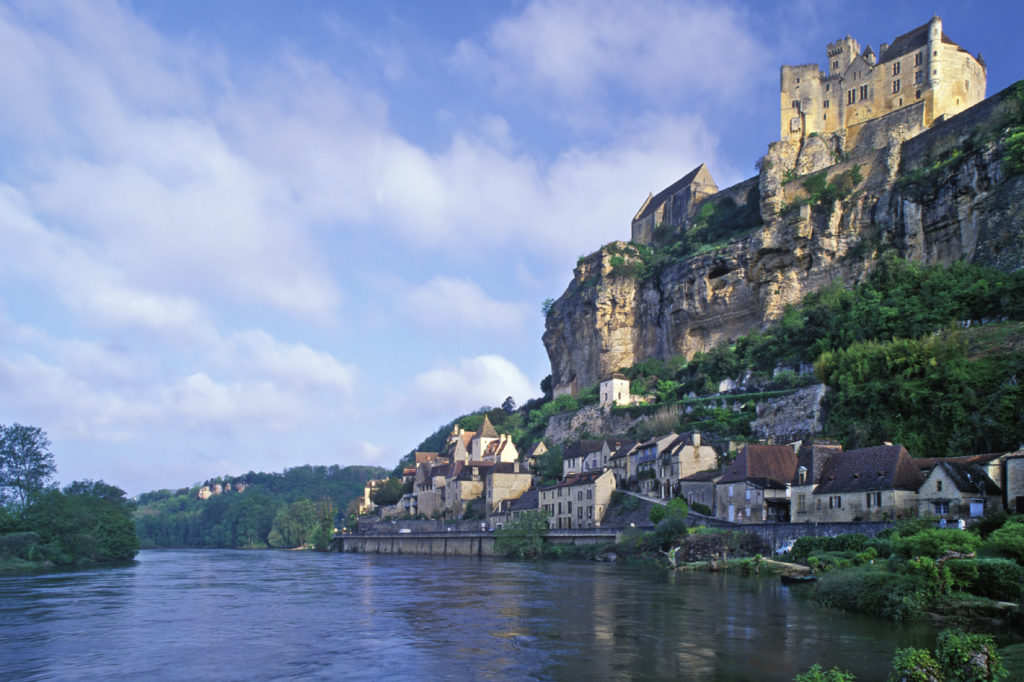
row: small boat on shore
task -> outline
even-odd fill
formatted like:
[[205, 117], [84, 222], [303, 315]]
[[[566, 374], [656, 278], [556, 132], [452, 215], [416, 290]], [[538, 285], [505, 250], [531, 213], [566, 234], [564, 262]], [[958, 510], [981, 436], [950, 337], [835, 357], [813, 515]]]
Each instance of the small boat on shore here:
[[806, 574], [784, 574], [780, 575], [781, 582], [784, 584], [796, 584], [811, 583], [816, 581], [817, 577], [814, 573], [808, 573]]

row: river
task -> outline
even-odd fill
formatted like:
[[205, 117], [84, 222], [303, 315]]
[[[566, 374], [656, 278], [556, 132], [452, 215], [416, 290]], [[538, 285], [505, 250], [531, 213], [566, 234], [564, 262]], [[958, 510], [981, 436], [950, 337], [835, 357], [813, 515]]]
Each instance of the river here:
[[583, 562], [521, 563], [492, 559], [235, 550], [154, 550], [141, 552], [134, 563], [23, 576], [0, 576], [0, 679], [232, 679], [567, 680], [789, 680], [815, 663], [846, 668], [863, 680], [885, 679], [894, 648], [910, 645], [932, 647], [935, 632], [927, 627], [897, 628], [871, 617], [825, 611], [775, 580], [702, 573], [671, 573], [655, 569]]

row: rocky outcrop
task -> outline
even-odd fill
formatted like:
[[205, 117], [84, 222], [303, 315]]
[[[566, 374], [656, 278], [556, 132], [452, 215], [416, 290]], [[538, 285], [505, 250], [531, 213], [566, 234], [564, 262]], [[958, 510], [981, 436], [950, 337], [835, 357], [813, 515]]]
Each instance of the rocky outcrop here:
[[[975, 136], [979, 125], [989, 125], [1003, 115], [1002, 93], [909, 140], [897, 125], [887, 132], [885, 148], [871, 149], [824, 169], [830, 179], [856, 166], [862, 178], [848, 197], [832, 206], [788, 208], [805, 195], [804, 178], [792, 179], [797, 170], [816, 170], [842, 152], [843, 137], [808, 138], [803, 148], [791, 143], [774, 143], [762, 163], [758, 181], [763, 229], [720, 248], [670, 265], [653, 276], [640, 276], [628, 266], [638, 258], [622, 251], [623, 243], [604, 248], [580, 261], [568, 288], [549, 310], [543, 339], [551, 364], [555, 393], [575, 392], [596, 383], [602, 376], [651, 357], [691, 356], [768, 324], [779, 317], [787, 306], [838, 278], [850, 285], [865, 278], [881, 250], [892, 248], [907, 258], [926, 263], [949, 263], [960, 258], [1009, 270], [1024, 267], [1024, 176], [1005, 176], [999, 142], [990, 142], [946, 165], [936, 163]], [[926, 174], [926, 183], [907, 183], [906, 178]]]
[[758, 402], [756, 409], [756, 419], [751, 422], [751, 431], [756, 439], [783, 443], [806, 438], [821, 432], [824, 421], [823, 403], [827, 389], [825, 384], [816, 384], [799, 390], [789, 395]]
[[555, 415], [550, 419], [544, 435], [544, 440], [560, 444], [578, 440], [588, 434], [595, 436], [602, 436], [625, 433], [643, 418], [636, 419], [620, 414], [614, 414], [610, 411], [597, 405], [593, 405], [582, 408], [576, 412]]

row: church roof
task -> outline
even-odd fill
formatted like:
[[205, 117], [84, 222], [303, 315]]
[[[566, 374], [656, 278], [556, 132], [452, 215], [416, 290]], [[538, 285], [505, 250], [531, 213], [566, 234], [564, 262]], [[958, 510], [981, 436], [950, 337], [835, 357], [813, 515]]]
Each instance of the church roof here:
[[483, 438], [498, 438], [498, 434], [491, 423], [487, 415], [485, 415], [483, 422], [477, 434], [478, 437]]

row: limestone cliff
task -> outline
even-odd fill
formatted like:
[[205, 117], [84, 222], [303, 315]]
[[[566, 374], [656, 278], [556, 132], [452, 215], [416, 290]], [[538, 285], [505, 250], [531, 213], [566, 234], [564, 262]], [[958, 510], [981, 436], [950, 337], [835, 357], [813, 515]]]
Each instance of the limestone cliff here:
[[[599, 380], [603, 375], [651, 357], [690, 356], [770, 323], [781, 315], [785, 307], [838, 278], [850, 285], [863, 279], [882, 250], [893, 248], [906, 258], [928, 263], [948, 263], [961, 258], [1011, 271], [1024, 267], [1024, 174], [1008, 175], [1003, 162], [1005, 148], [998, 135], [985, 138], [978, 132], [995, 128], [1018, 103], [1005, 91], [922, 133], [900, 125], [898, 117], [880, 123], [855, 141], [839, 135], [773, 143], [762, 163], [760, 176], [741, 185], [758, 185], [762, 229], [710, 251], [673, 263], [646, 277], [629, 268], [639, 258], [621, 241], [582, 258], [567, 289], [548, 312], [543, 340], [550, 359], [555, 393], [579, 391]], [[805, 174], [823, 170], [829, 180], [855, 176], [856, 183], [844, 197], [820, 206], [798, 205], [807, 192]]]

